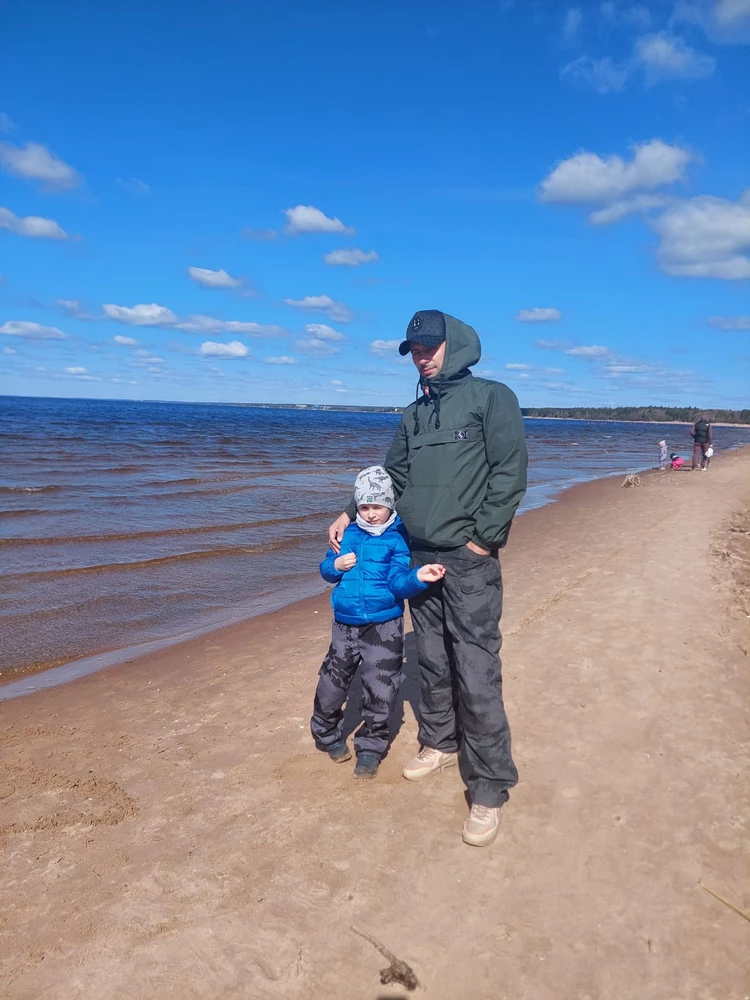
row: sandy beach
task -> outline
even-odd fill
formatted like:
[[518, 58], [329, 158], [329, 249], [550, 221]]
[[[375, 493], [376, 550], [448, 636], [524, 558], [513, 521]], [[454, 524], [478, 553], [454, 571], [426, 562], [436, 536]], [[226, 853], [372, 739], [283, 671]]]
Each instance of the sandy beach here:
[[483, 851], [462, 845], [460, 833], [467, 806], [456, 769], [415, 785], [401, 779], [400, 768], [416, 748], [414, 639], [407, 640], [407, 677], [391, 750], [376, 782], [354, 783], [350, 764], [334, 765], [312, 746], [308, 724], [317, 671], [329, 640], [330, 611], [324, 595], [51, 690], [0, 704], [3, 769], [0, 778], [0, 995], [9, 1000], [208, 1000], [294, 998], [366, 1000], [407, 996], [403, 986], [379, 984], [387, 959], [352, 929], [353, 925], [410, 965], [428, 997], [446, 1000], [740, 1000], [747, 996], [749, 921], [700, 887], [704, 884], [748, 912], [750, 856], [747, 725], [750, 592], [750, 448], [716, 458], [708, 474], [647, 473], [638, 488], [622, 489], [620, 477], [582, 485], [517, 521], [505, 554], [504, 689], [521, 779], [505, 810], [499, 840]]

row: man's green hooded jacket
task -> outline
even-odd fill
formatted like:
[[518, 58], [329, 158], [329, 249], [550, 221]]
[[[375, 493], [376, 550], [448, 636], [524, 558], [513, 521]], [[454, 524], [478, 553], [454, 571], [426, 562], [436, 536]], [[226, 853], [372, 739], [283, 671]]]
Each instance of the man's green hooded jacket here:
[[[473, 376], [469, 369], [480, 361], [482, 347], [474, 329], [445, 313], [446, 351], [441, 373], [429, 380], [421, 379], [418, 399], [406, 409], [383, 464], [394, 482], [398, 513], [415, 544], [438, 548], [454, 548], [473, 541], [493, 552], [505, 545], [514, 515], [526, 489], [527, 454], [522, 418], [517, 398], [505, 384]], [[352, 517], [357, 509], [350, 506], [347, 512]]]

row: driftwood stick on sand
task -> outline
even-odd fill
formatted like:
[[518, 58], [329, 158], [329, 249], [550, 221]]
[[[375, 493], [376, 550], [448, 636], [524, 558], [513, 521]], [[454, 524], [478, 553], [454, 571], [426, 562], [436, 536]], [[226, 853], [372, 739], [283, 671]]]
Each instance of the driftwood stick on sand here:
[[707, 892], [746, 920], [750, 922], [750, 913], [743, 910], [727, 899], [701, 882], [698, 882], [699, 886]]
[[380, 975], [381, 984], [397, 983], [404, 986], [410, 993], [418, 988], [421, 984], [410, 966], [395, 956], [379, 940], [351, 925], [351, 930], [374, 946], [390, 964], [387, 968], [381, 970]]

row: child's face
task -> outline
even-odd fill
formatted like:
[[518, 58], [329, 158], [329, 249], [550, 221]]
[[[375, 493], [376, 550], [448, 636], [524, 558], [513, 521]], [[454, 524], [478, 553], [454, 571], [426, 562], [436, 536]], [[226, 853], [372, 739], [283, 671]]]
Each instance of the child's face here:
[[357, 508], [359, 514], [367, 523], [375, 525], [383, 524], [388, 520], [392, 513], [389, 507], [376, 504], [362, 504]]

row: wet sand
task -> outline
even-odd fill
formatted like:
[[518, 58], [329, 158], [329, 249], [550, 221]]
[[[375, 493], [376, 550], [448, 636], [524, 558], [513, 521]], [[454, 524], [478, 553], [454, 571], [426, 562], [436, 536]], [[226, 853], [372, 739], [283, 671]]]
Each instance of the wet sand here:
[[699, 887], [701, 881], [745, 910], [750, 909], [748, 816], [747, 717], [750, 592], [750, 449], [715, 458], [709, 473], [647, 473], [639, 488], [623, 489], [619, 478], [586, 484], [516, 522], [503, 562], [506, 590], [504, 664], [505, 692], [521, 781], [504, 812], [501, 834], [494, 846], [480, 851], [461, 844], [460, 831], [467, 807], [455, 769], [418, 785], [403, 781], [399, 768], [415, 749], [417, 684], [411, 638], [394, 743], [375, 783], [354, 783], [350, 764], [334, 765], [312, 747], [307, 724], [316, 674], [330, 636], [327, 598], [315, 598], [57, 688], [0, 704], [0, 831], [1, 841], [0, 994], [10, 1000], [147, 1000], [404, 997], [404, 987], [379, 985], [379, 971], [389, 963], [350, 926], [373, 936], [413, 968], [429, 997], [478, 1000], [738, 1000], [746, 996], [749, 922]]

